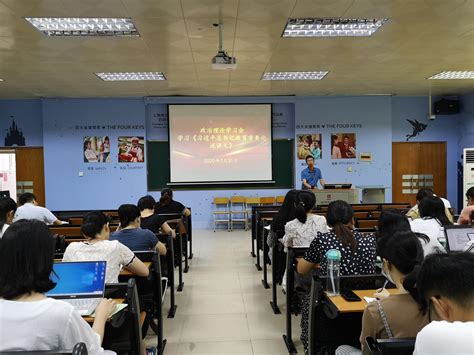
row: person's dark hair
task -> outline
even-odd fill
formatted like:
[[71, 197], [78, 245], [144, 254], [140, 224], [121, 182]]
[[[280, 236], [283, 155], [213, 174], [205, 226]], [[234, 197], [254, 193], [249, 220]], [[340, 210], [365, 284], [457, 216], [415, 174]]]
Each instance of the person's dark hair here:
[[91, 141], [89, 140], [85, 140], [84, 143], [84, 151], [87, 150], [87, 145], [91, 143]]
[[16, 203], [12, 198], [8, 197], [4, 197], [0, 198], [0, 231], [6, 223], [7, 215], [10, 212], [16, 213], [17, 205]]
[[422, 309], [426, 311], [431, 297], [442, 296], [450, 299], [463, 308], [470, 308], [474, 306], [474, 301], [472, 296], [474, 293], [474, 277], [472, 273], [474, 269], [474, 254], [469, 252], [462, 252], [464, 253], [431, 254], [426, 257], [420, 269], [417, 280], [417, 287], [419, 292]]
[[159, 201], [159, 206], [166, 206], [170, 204], [173, 199], [173, 193], [171, 189], [167, 188], [161, 191], [161, 197]]
[[433, 196], [424, 197], [420, 202], [418, 206], [420, 215], [421, 218], [430, 217], [435, 219], [442, 225], [453, 225], [446, 215], [445, 206], [443, 202], [439, 197]]
[[94, 211], [88, 213], [84, 216], [82, 225], [81, 226], [81, 233], [86, 237], [92, 239], [96, 238], [96, 234], [100, 234], [104, 226], [104, 225], [110, 222], [110, 218], [102, 212], [98, 211]]
[[469, 198], [474, 198], [474, 186], [472, 187], [470, 187], [466, 192], [466, 197]]
[[387, 235], [377, 239], [377, 253], [381, 258], [385, 259], [395, 266], [405, 277], [403, 281], [403, 286], [417, 302], [419, 301], [418, 292], [415, 285], [419, 267], [423, 261], [424, 253], [422, 246], [416, 234], [408, 230], [396, 231], [393, 235]]
[[333, 230], [336, 235], [341, 241], [344, 246], [350, 246], [352, 251], [355, 251], [357, 247], [357, 243], [354, 237], [353, 231], [347, 225], [352, 222], [354, 214], [352, 207], [345, 201], [338, 200], [332, 202], [328, 205], [327, 216], [327, 223]]
[[129, 226], [131, 222], [133, 222], [136, 218], [140, 217], [140, 210], [137, 206], [130, 204], [122, 204], [118, 209], [118, 214], [120, 222], [122, 228]]
[[50, 278], [54, 260], [55, 240], [50, 233], [48, 227], [42, 222], [35, 220], [21, 220], [12, 224], [5, 232], [2, 239], [0, 239], [0, 260], [2, 260], [2, 266], [0, 269], [0, 297], [11, 300], [23, 295], [33, 292], [44, 293], [54, 288], [55, 284]]
[[314, 157], [311, 155], [309, 155], [305, 157], [305, 161], [307, 164], [308, 159], [313, 159], [314, 161]]
[[420, 202], [421, 201], [426, 197], [430, 197], [434, 195], [434, 191], [428, 188], [423, 188], [419, 190], [418, 191], [416, 197], [416, 201]]
[[331, 146], [334, 146], [334, 143], [337, 139], [338, 141], [338, 136], [336, 135], [331, 135]]
[[271, 229], [275, 232], [283, 232], [286, 223], [294, 219], [295, 217], [295, 198], [298, 190], [292, 189], [287, 192], [285, 196], [284, 200], [277, 213], [274, 217], [272, 223]]
[[156, 203], [155, 199], [151, 195], [147, 195], [141, 198], [140, 198], [137, 204], [138, 207], [140, 211], [142, 211], [146, 209], [150, 209], [153, 210]]
[[296, 193], [295, 200], [295, 216], [302, 224], [306, 223], [307, 218], [307, 214], [315, 207], [316, 201], [315, 194], [309, 191], [301, 190]]
[[20, 206], [24, 205], [26, 203], [30, 203], [37, 199], [33, 193], [24, 193], [20, 195], [18, 201]]
[[406, 231], [406, 230], [410, 231], [411, 227], [408, 219], [406, 215], [399, 210], [395, 209], [384, 209], [381, 213], [378, 221], [377, 230], [377, 238], [393, 235], [396, 232], [401, 230]]
[[108, 136], [105, 136], [104, 138], [104, 142], [107, 141], [109, 141], [110, 144], [110, 140]]

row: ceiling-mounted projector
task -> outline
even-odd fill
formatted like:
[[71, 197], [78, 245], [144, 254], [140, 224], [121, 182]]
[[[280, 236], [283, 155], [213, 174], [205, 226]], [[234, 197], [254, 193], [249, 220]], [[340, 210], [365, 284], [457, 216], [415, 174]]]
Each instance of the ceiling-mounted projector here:
[[212, 64], [212, 69], [217, 70], [235, 70], [237, 66], [237, 62], [236, 58], [228, 55], [223, 48], [223, 42], [222, 23], [214, 24], [215, 27], [218, 27], [219, 31], [219, 47], [217, 55], [213, 57], [211, 62]]

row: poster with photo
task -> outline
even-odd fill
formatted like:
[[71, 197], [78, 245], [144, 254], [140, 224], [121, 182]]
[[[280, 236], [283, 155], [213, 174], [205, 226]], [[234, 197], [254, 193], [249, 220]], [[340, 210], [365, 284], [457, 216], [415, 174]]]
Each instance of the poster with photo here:
[[313, 156], [314, 159], [322, 159], [322, 134], [297, 134], [297, 156], [299, 160], [304, 160], [309, 155]]
[[356, 133], [336, 133], [331, 135], [331, 159], [355, 159], [357, 155], [356, 148]]
[[118, 163], [144, 163], [144, 137], [139, 137], [133, 136], [135, 137], [118, 137], [118, 146], [119, 150], [118, 157]]
[[83, 157], [85, 163], [110, 163], [110, 140], [108, 136], [86, 136], [83, 140]]

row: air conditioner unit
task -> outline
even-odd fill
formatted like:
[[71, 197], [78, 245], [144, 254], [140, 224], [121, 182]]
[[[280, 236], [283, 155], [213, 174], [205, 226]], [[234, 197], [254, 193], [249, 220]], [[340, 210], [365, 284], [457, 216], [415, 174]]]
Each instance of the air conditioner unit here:
[[[474, 187], [474, 148], [465, 148], [464, 151], [464, 170], [463, 174], [464, 178], [463, 187], [463, 197], [465, 197], [467, 190], [472, 187]], [[466, 207], [467, 203], [465, 198], [464, 199], [464, 205], [462, 206]]]

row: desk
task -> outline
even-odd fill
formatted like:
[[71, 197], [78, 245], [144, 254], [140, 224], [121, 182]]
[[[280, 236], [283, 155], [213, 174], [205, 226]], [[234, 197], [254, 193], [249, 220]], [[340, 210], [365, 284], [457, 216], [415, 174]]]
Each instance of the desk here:
[[[120, 273], [120, 276], [134, 276], [134, 274], [129, 270], [125, 268], [123, 268]], [[150, 268], [152, 264], [152, 262], [144, 262], [145, 266], [147, 266], [147, 268]]]
[[328, 205], [329, 203], [337, 200], [341, 200], [346, 202], [350, 204], [358, 204], [358, 190], [354, 189], [319, 189], [317, 190], [311, 190], [315, 195], [318, 206], [324, 205]]
[[[361, 298], [361, 301], [354, 302], [350, 302], [346, 301], [341, 295], [335, 296], [329, 296], [326, 294], [327, 299], [336, 307], [339, 313], [346, 313], [363, 312], [368, 304], [363, 297], [369, 297], [374, 298], [374, 293], [378, 290], [373, 289], [371, 290], [353, 290], [354, 293]], [[390, 294], [394, 294], [396, 291], [396, 289], [388, 289]]]
[[356, 188], [360, 189], [362, 194], [362, 203], [365, 204], [374, 203], [381, 204], [385, 203], [385, 190], [388, 188], [382, 185], [362, 185], [360, 186], [356, 186]]
[[[92, 324], [94, 321], [95, 317], [89, 316], [83, 316], [83, 318], [87, 323]], [[114, 300], [116, 304], [122, 304], [126, 301], [124, 300], [126, 299], [120, 298], [116, 299], [112, 299]], [[120, 310], [119, 314], [121, 312]], [[110, 317], [109, 320], [111, 319]]]

